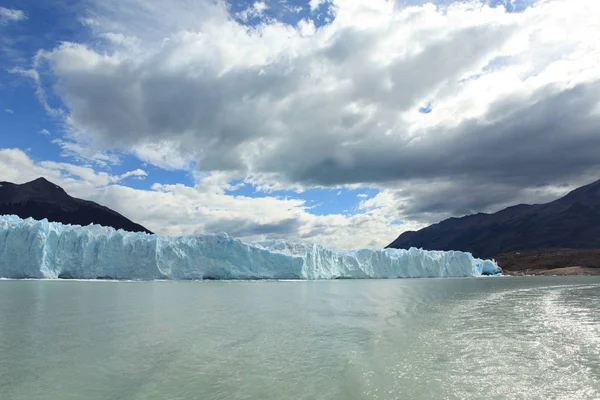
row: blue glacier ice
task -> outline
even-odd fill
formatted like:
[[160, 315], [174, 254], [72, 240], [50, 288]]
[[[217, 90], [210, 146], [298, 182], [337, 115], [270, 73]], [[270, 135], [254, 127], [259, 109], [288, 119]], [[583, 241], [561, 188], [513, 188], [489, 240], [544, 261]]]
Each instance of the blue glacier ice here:
[[477, 259], [469, 253], [454, 251], [427, 251], [419, 249], [368, 249], [350, 250], [328, 249], [318, 245], [298, 244], [283, 240], [261, 241], [248, 244], [222, 233], [173, 237], [127, 232], [97, 225], [81, 227], [9, 216], [0, 216], [0, 278], [56, 278], [150, 280], [161, 279], [318, 279], [355, 278], [461, 277], [499, 274], [501, 270], [494, 261]]

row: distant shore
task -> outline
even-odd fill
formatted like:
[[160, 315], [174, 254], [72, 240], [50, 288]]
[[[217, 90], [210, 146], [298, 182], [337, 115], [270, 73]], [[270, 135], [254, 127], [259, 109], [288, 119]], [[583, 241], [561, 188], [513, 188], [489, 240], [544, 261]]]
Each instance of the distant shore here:
[[505, 270], [503, 271], [505, 275], [514, 276], [600, 276], [600, 268], [592, 268], [578, 267], [569, 267], [549, 269], [545, 270], [535, 269], [523, 270], [515, 271]]
[[589, 276], [600, 275], [600, 249], [573, 249], [556, 248], [552, 249], [547, 249], [507, 252], [494, 257], [502, 269], [505, 275], [520, 276], [526, 275], [541, 276], [566, 276], [570, 275], [579, 276], [585, 275]]

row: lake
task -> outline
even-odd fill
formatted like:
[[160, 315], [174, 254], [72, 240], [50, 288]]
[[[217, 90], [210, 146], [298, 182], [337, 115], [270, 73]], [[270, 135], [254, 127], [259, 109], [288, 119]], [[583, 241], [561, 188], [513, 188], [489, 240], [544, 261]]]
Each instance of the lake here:
[[0, 392], [3, 400], [27, 399], [455, 399], [600, 399], [600, 277], [498, 277], [492, 278], [311, 281], [196, 282], [192, 281], [166, 282], [0, 281]]

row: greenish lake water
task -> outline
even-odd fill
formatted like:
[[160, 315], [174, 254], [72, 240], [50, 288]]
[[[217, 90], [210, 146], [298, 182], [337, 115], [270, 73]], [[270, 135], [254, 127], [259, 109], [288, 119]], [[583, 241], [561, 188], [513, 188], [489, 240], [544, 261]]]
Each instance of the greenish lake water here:
[[372, 280], [292, 282], [152, 282], [0, 281], [0, 396], [3, 400], [72, 399], [262, 399], [600, 399], [600, 277], [504, 277], [500, 278]]

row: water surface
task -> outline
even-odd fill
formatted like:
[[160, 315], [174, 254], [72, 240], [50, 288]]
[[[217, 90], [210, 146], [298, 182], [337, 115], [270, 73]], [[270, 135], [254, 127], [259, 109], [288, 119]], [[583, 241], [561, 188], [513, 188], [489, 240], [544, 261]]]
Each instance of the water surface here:
[[0, 281], [0, 391], [2, 399], [415, 399], [600, 399], [600, 277], [508, 277], [502, 278], [379, 280], [293, 282], [98, 282], [52, 281]]

